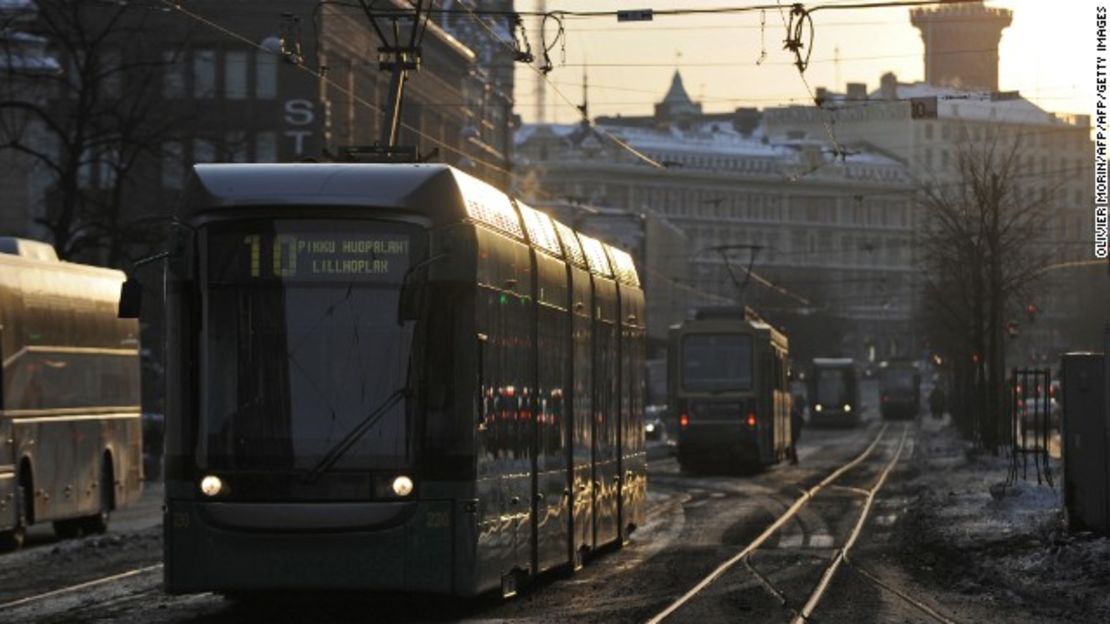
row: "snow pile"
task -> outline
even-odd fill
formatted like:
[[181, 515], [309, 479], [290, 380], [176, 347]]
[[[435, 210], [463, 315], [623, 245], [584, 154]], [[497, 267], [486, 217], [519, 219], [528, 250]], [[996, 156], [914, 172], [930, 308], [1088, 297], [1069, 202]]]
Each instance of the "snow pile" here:
[[1064, 525], [1060, 462], [1050, 462], [1057, 488], [1037, 483], [1033, 465], [1029, 464], [1029, 481], [1020, 479], [1009, 484], [1010, 459], [974, 453], [952, 430], [922, 431], [914, 460], [916, 477], [908, 489], [916, 493], [909, 521], [901, 530], [906, 549], [902, 556], [920, 582], [985, 603], [1003, 605], [1022, 620], [1043, 621], [1110, 621], [1110, 539], [1068, 532]]

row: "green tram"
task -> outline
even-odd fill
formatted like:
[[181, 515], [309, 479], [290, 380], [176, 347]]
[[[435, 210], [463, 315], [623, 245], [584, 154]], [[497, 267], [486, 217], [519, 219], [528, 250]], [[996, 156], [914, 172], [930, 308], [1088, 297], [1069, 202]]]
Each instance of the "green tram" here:
[[792, 445], [791, 404], [788, 382], [788, 338], [748, 309], [728, 308], [699, 309], [694, 318], [670, 328], [668, 355], [668, 396], [672, 398], [672, 412], [677, 421], [677, 456], [682, 469], [759, 467], [775, 463], [787, 457]]
[[10, 550], [21, 546], [28, 525], [51, 521], [59, 537], [106, 531], [110, 511], [139, 499], [142, 491], [139, 328], [136, 321], [117, 319], [118, 298], [124, 275], [119, 271], [59, 261], [52, 247], [42, 242], [0, 237], [0, 360], [2, 364], [0, 391], [0, 546]]
[[552, 568], [578, 568], [586, 554], [622, 542], [645, 519], [646, 475], [643, 423], [644, 298], [630, 255], [580, 234], [460, 171], [444, 165], [292, 164], [288, 165], [197, 165], [190, 179], [166, 268], [167, 360], [165, 587], [170, 593], [334, 589], [396, 590], [467, 596], [495, 590], [510, 596], [520, 583]]

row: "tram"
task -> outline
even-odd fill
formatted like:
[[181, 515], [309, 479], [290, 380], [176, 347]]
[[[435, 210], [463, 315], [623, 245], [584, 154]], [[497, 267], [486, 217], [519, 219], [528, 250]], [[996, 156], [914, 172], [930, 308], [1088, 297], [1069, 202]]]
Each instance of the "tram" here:
[[137, 500], [142, 492], [139, 326], [136, 321], [117, 319], [118, 298], [124, 275], [119, 271], [59, 261], [52, 247], [42, 242], [0, 237], [0, 489], [0, 547], [10, 550], [22, 546], [28, 526], [49, 521], [60, 538], [106, 531], [110, 512]]
[[880, 363], [879, 374], [880, 411], [883, 419], [894, 419], [898, 418], [913, 419], [917, 417], [920, 411], [921, 391], [921, 375], [915, 363], [909, 360], [892, 360]]
[[792, 445], [791, 398], [788, 387], [788, 338], [748, 309], [728, 308], [698, 309], [695, 317], [671, 328], [669, 339], [669, 392], [677, 425], [677, 457], [682, 469], [711, 469], [764, 466], [785, 459]]
[[166, 267], [167, 377], [165, 543], [165, 587], [171, 593], [333, 589], [401, 591], [468, 596], [491, 591], [512, 595], [521, 583], [555, 567], [578, 569], [587, 554], [622, 544], [645, 517], [646, 475], [643, 422], [644, 298], [631, 256], [581, 234], [463, 172], [444, 165], [370, 164], [197, 165], [191, 174]]
[[855, 365], [851, 358], [813, 358], [810, 378], [809, 399], [810, 404], [809, 423], [816, 426], [854, 426], [859, 424], [861, 411]]

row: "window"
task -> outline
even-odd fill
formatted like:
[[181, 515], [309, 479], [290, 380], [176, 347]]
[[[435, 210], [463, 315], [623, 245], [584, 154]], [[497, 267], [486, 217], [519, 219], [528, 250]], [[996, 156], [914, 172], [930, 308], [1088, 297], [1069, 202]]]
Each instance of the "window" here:
[[98, 71], [101, 76], [101, 91], [102, 95], [110, 98], [117, 98], [121, 95], [123, 73], [121, 56], [118, 52], [108, 51], [100, 55], [100, 64]]
[[249, 143], [245, 132], [241, 131], [234, 131], [228, 133], [226, 140], [226, 156], [228, 162], [239, 163], [243, 163], [248, 162], [248, 151]]
[[248, 74], [248, 63], [247, 52], [226, 52], [224, 60], [224, 94], [226, 98], [235, 100], [246, 99], [248, 92], [247, 78]]
[[215, 161], [215, 148], [212, 142], [204, 139], [198, 139], [194, 141], [193, 150], [193, 161], [197, 163], [209, 163]]
[[162, 57], [164, 65], [164, 70], [162, 74], [163, 84], [162, 94], [164, 99], [179, 99], [185, 95], [185, 81], [184, 66], [178, 53], [170, 51], [163, 52]]
[[255, 162], [268, 163], [277, 162], [277, 157], [276, 134], [273, 132], [259, 132], [255, 138]]
[[255, 96], [259, 99], [272, 99], [276, 98], [277, 92], [277, 57], [270, 53], [261, 51], [255, 54]]
[[193, 56], [193, 93], [195, 98], [210, 98], [215, 97], [216, 83], [216, 53], [211, 50], [196, 50]]
[[182, 189], [184, 181], [184, 160], [183, 147], [180, 142], [166, 142], [162, 148], [162, 187], [169, 189]]

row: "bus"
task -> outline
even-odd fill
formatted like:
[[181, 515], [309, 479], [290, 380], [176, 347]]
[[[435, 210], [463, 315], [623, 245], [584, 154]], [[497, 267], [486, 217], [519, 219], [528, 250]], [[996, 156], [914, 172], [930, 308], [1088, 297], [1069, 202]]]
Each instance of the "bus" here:
[[818, 426], [856, 426], [860, 421], [861, 407], [859, 401], [857, 378], [854, 362], [851, 358], [813, 358], [810, 378], [809, 399], [810, 406], [809, 423]]
[[763, 467], [786, 458], [792, 447], [791, 398], [788, 385], [789, 350], [787, 337], [749, 310], [734, 308], [709, 308], [696, 311], [695, 317], [671, 328], [669, 338], [669, 391], [676, 421], [678, 462], [684, 470]]
[[646, 468], [643, 422], [645, 308], [637, 273], [630, 254], [583, 235], [459, 170], [442, 164], [306, 164], [196, 165], [191, 173], [166, 264], [167, 376], [165, 462], [165, 587], [171, 594], [216, 591], [238, 597], [269, 590], [378, 590], [466, 596], [499, 591], [506, 596], [546, 570], [579, 568], [590, 554], [623, 544], [645, 518]]
[[893, 360], [880, 363], [879, 374], [880, 411], [883, 419], [892, 419], [901, 418], [912, 419], [917, 417], [920, 411], [921, 391], [921, 376], [915, 362], [902, 360]]
[[60, 538], [106, 531], [110, 512], [139, 499], [142, 489], [139, 326], [135, 320], [117, 319], [118, 298], [124, 275], [119, 271], [59, 261], [52, 247], [42, 242], [0, 237], [0, 439], [0, 547], [11, 550], [22, 546], [28, 526], [49, 521]]

